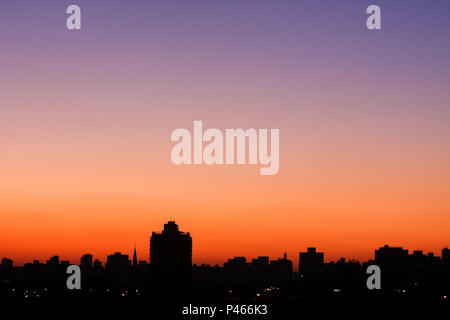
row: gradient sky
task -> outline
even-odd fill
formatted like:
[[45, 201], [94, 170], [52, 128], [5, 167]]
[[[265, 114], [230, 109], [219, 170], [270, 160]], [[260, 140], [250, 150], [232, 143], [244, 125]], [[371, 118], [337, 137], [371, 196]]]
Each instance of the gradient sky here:
[[[160, 231], [167, 220], [176, 220], [182, 230], [193, 234], [193, 263], [222, 263], [230, 257], [268, 255], [275, 259], [285, 252], [297, 264], [299, 252], [312, 245], [325, 252], [326, 261], [344, 257], [365, 260], [373, 257], [373, 249], [388, 243], [437, 253], [450, 242], [450, 1], [318, 1], [314, 0], [250, 1], [225, 0], [183, 1], [34, 1], [0, 0], [0, 257], [7, 256], [19, 264], [34, 259], [46, 260], [54, 254], [77, 263], [81, 255], [88, 252], [103, 261], [113, 251], [131, 254], [136, 243], [139, 259], [148, 260], [149, 237], [152, 231]], [[203, 120], [204, 128], [280, 128], [280, 172], [274, 176], [259, 176], [259, 166], [174, 166], [170, 159], [170, 133], [177, 128], [193, 129], [193, 120]], [[365, 10], [369, 4], [379, 4], [382, 10], [382, 30], [370, 31], [365, 28]], [[67, 5], [78, 4], [82, 10], [82, 31], [68, 31], [65, 26]]]

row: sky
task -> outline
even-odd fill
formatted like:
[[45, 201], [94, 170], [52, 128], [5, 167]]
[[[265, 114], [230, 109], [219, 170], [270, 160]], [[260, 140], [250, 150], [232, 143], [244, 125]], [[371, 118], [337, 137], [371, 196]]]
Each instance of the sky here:
[[[7, 256], [19, 264], [36, 259], [43, 261], [56, 254], [77, 264], [82, 254], [90, 253], [102, 261], [115, 250], [131, 255], [136, 244], [139, 260], [149, 260], [149, 237], [152, 231], [160, 231], [168, 220], [175, 220], [183, 231], [190, 232], [193, 238], [193, 263], [221, 263], [234, 256], [279, 258], [285, 253], [297, 264], [299, 252], [313, 245], [323, 252], [327, 261], [343, 257], [362, 260], [373, 258], [375, 248], [388, 244], [438, 254], [450, 243], [450, 1], [352, 1], [274, 0], [106, 1], [26, 1], [0, 0], [0, 257]], [[193, 131], [193, 120], [202, 120], [204, 128], [276, 128], [280, 130], [280, 171], [274, 176], [261, 176], [257, 165], [212, 166], [174, 165], [170, 159], [172, 131], [180, 127]], [[69, 31], [66, 27], [66, 7], [72, 3], [81, 6], [82, 30]], [[380, 5], [382, 30], [367, 30], [365, 9], [372, 4]]]

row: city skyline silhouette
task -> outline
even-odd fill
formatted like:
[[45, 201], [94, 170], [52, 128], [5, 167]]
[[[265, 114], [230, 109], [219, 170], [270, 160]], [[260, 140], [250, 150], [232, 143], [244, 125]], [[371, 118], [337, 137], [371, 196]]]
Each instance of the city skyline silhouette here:
[[[382, 246], [374, 250], [374, 260], [363, 262], [347, 260], [343, 257], [337, 261], [324, 262], [325, 253], [314, 247], [308, 247], [291, 260], [286, 254], [276, 260], [263, 255], [250, 260], [242, 256], [236, 256], [227, 260], [223, 265], [192, 264], [192, 249], [196, 242], [189, 232], [181, 231], [175, 221], [168, 221], [161, 232], [152, 232], [149, 241], [149, 262], [139, 258], [135, 247], [132, 255], [115, 252], [107, 256], [107, 260], [104, 264], [89, 253], [83, 255], [79, 261], [81, 288], [69, 290], [66, 281], [68, 275], [66, 271], [71, 263], [56, 256], [50, 257], [44, 264], [36, 260], [21, 267], [15, 266], [12, 260], [3, 257], [0, 266], [0, 299], [9, 305], [41, 307], [47, 310], [55, 310], [55, 305], [64, 308], [80, 304], [81, 309], [100, 310], [102, 314], [115, 313], [118, 308], [131, 309], [135, 312], [146, 312], [151, 316], [160, 314], [165, 318], [177, 318], [187, 310], [198, 310], [199, 306], [211, 306], [223, 313], [224, 305], [230, 308], [242, 305], [265, 306], [273, 316], [286, 316], [314, 306], [347, 308], [356, 304], [364, 309], [374, 306], [393, 306], [404, 314], [406, 306], [417, 305], [444, 308], [449, 307], [450, 277], [450, 249], [444, 248], [441, 253], [441, 257], [418, 250], [411, 252], [401, 247]], [[375, 265], [381, 269], [381, 287], [370, 289], [367, 283], [367, 270]], [[299, 272], [294, 271], [295, 260], [298, 260]]]
[[[186, 294], [195, 290], [212, 290], [216, 294], [225, 292], [232, 289], [244, 296], [250, 292], [264, 288], [266, 295], [270, 296], [280, 289], [285, 294], [297, 286], [313, 293], [317, 289], [323, 295], [333, 286], [336, 293], [345, 290], [354, 294], [365, 290], [365, 269], [370, 265], [377, 265], [381, 268], [383, 276], [383, 289], [394, 292], [398, 290], [413, 290], [427, 292], [432, 289], [438, 292], [446, 292], [450, 287], [450, 250], [446, 248], [442, 249], [441, 257], [418, 250], [410, 253], [407, 249], [385, 245], [375, 250], [373, 260], [363, 262], [347, 260], [341, 257], [338, 261], [324, 262], [325, 253], [311, 247], [298, 253], [298, 273], [292, 268], [296, 263], [289, 259], [286, 254], [276, 260], [272, 260], [267, 256], [262, 256], [249, 260], [245, 257], [236, 256], [227, 260], [223, 265], [192, 264], [192, 253], [193, 239], [189, 232], [182, 232], [174, 221], [168, 221], [161, 232], [152, 232], [149, 244], [149, 262], [138, 257], [134, 248], [132, 257], [118, 252], [108, 255], [106, 263], [102, 263], [88, 252], [81, 257], [79, 266], [82, 273], [82, 290], [90, 290], [126, 290], [137, 290], [132, 293], [146, 292], [151, 295], [174, 295]], [[53, 289], [60, 293], [64, 291], [66, 275], [65, 271], [72, 262], [65, 260], [60, 260], [58, 256], [53, 256], [44, 263], [35, 260], [22, 266], [15, 266], [12, 260], [5, 257], [1, 260], [0, 271], [1, 289], [3, 294], [14, 292], [19, 288]], [[257, 292], [257, 298], [263, 293]]]
[[[132, 251], [133, 266], [135, 263], [142, 262], [149, 263], [151, 260], [151, 255], [144, 256], [144, 258], [137, 259], [137, 248], [135, 243]], [[161, 234], [173, 232], [178, 233], [178, 226], [173, 220], [169, 220], [164, 226], [163, 232]], [[408, 253], [410, 249], [403, 249], [403, 246], [398, 247], [387, 245], [389, 244], [385, 244], [378, 249], [380, 249], [385, 246]], [[106, 255], [106, 259], [102, 260], [97, 257], [94, 259], [102, 263], [106, 263], [109, 256], [116, 253], [122, 254], [122, 252], [114, 251], [112, 253]], [[349, 261], [360, 262], [359, 259], [344, 257], [340, 257], [333, 261], [340, 261], [341, 259], [345, 259]], [[323, 263], [328, 262], [333, 262], [332, 258], [327, 260], [323, 252], [321, 252], [321, 257], [319, 258]], [[92, 253], [84, 253], [80, 258], [80, 266], [83, 262], [83, 257], [88, 256], [93, 257]], [[427, 256], [434, 257], [440, 257], [434, 252], [425, 252]], [[305, 246], [308, 250], [303, 254], [307, 254], [311, 249], [313, 253], [318, 248]], [[424, 250], [416, 249], [412, 251], [417, 254], [420, 253], [424, 254]], [[441, 258], [443, 252], [447, 252], [449, 246], [444, 246], [441, 251]], [[361, 260], [361, 262], [373, 261], [376, 256], [376, 248], [374, 256], [373, 254], [374, 259]], [[56, 254], [49, 257], [51, 261], [51, 259], [57, 257], [59, 261], [60, 254]], [[215, 263], [212, 265], [222, 265], [227, 262], [225, 260], [220, 263]], [[192, 248], [191, 250], [191, 265], [196, 265], [199, 263], [192, 263]], [[152, 232], [152, 237], [159, 234], [155, 232]], [[31, 262], [29, 261], [19, 265], [23, 266], [25, 264]], [[14, 260], [7, 257], [2, 257], [5, 259]], [[30, 259], [33, 261], [39, 261], [39, 259]], [[201, 265], [205, 265], [207, 263], [200, 262]], [[189, 237], [190, 233], [189, 231], [186, 235]], [[282, 255], [286, 256], [285, 251]], [[66, 262], [70, 260], [61, 260]], [[297, 253], [299, 254], [302, 252], [298, 251]], [[129, 256], [125, 252], [124, 255]], [[252, 256], [255, 257], [261, 257], [259, 256]]]

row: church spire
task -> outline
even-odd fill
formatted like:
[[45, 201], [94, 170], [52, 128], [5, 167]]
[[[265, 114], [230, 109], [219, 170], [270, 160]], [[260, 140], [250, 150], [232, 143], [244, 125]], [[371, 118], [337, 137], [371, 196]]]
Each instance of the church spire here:
[[136, 245], [135, 245], [133, 257], [133, 267], [137, 267], [138, 263], [137, 262]]

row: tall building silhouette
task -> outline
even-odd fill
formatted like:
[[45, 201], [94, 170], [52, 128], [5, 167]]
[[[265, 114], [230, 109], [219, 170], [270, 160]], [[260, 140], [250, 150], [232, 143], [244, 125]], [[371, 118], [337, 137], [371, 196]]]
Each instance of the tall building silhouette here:
[[106, 269], [107, 277], [109, 283], [114, 287], [125, 287], [129, 283], [130, 279], [130, 271], [131, 263], [127, 255], [123, 255], [119, 252], [115, 252], [114, 254], [108, 256], [105, 269]]
[[300, 252], [299, 255], [299, 272], [302, 273], [308, 273], [315, 272], [319, 271], [322, 266], [324, 263], [324, 253], [322, 252], [317, 252], [315, 247], [310, 247], [308, 249], [307, 247], [307, 252]]
[[13, 267], [13, 262], [12, 260], [5, 257], [2, 260], [2, 265], [1, 263], [2, 268], [8, 269], [12, 269]]
[[410, 269], [410, 263], [414, 263], [417, 264], [424, 261], [425, 257], [421, 251], [417, 250], [410, 256], [407, 250], [400, 247], [391, 247], [386, 245], [375, 250], [375, 263], [380, 267], [383, 272], [383, 287], [391, 289], [393, 288], [404, 287], [407, 277], [408, 269]]
[[80, 267], [82, 271], [86, 272], [90, 272], [92, 269], [93, 258], [91, 254], [86, 254], [82, 256], [80, 260]]
[[248, 265], [247, 261], [245, 257], [235, 257], [225, 262], [223, 267], [225, 282], [231, 286], [234, 286], [247, 283], [249, 279], [247, 278], [248, 270]]
[[184, 288], [189, 286], [191, 281], [192, 257], [192, 239], [189, 232], [185, 233], [180, 231], [177, 224], [173, 221], [169, 221], [164, 227], [163, 231], [160, 233], [153, 232], [150, 241], [150, 262], [152, 282], [158, 290], [170, 291], [174, 289]]
[[13, 264], [13, 260], [4, 257], [0, 266], [0, 283], [4, 283], [4, 281], [12, 279], [13, 275], [13, 268], [14, 268]]
[[450, 264], [450, 249], [448, 248], [443, 248], [442, 251], [442, 262], [445, 264]]
[[93, 260], [93, 256], [90, 254], [86, 254], [81, 257], [80, 262], [80, 267], [82, 276], [81, 279], [82, 285], [81, 283], [82, 288], [91, 286], [92, 272]]

